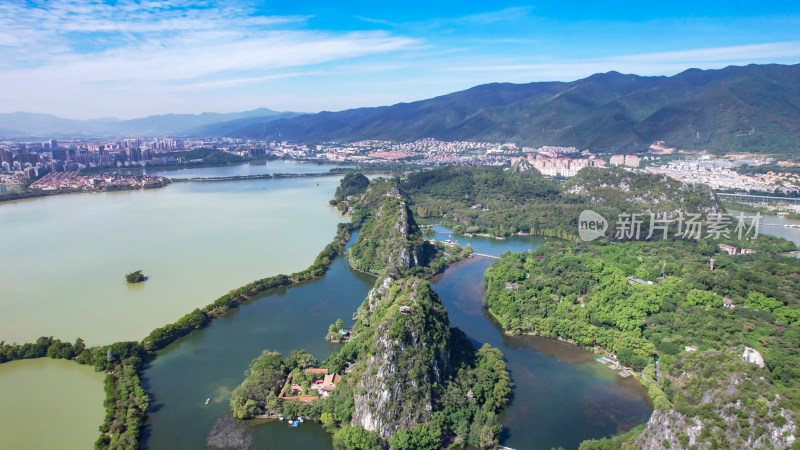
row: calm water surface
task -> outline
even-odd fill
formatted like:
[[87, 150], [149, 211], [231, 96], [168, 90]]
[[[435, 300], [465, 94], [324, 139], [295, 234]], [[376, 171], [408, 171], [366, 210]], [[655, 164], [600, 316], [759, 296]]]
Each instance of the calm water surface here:
[[281, 173], [286, 174], [326, 173], [335, 168], [345, 168], [354, 166], [324, 163], [306, 162], [291, 160], [270, 160], [266, 161], [252, 162], [247, 163], [216, 167], [173, 169], [145, 169], [145, 174], [176, 178], [198, 178], [221, 177], [246, 176]]
[[477, 236], [472, 236], [456, 235], [447, 227], [440, 225], [434, 225], [433, 227], [435, 234], [432, 238], [441, 241], [450, 240], [458, 244], [463, 247], [468, 244], [472, 247], [474, 252], [492, 256], [500, 256], [504, 251], [519, 252], [535, 249], [546, 242], [547, 238], [535, 236], [514, 236], [504, 239], [500, 239]]
[[651, 412], [646, 391], [635, 379], [622, 379], [617, 373], [593, 361], [593, 354], [573, 345], [552, 339], [529, 336], [510, 337], [503, 334], [500, 327], [483, 313], [481, 281], [485, 272], [491, 265], [491, 259], [475, 257], [452, 267], [432, 285], [447, 307], [452, 326], [461, 328], [477, 346], [487, 343], [500, 349], [504, 354], [514, 384], [512, 401], [501, 417], [506, 428], [500, 442], [512, 448], [525, 449], [576, 448], [582, 440], [609, 436], [629, 429], [648, 420]]
[[[204, 306], [229, 290], [259, 278], [305, 269], [335, 234], [336, 224], [344, 219], [328, 205], [341, 176], [315, 178], [272, 179], [206, 183], [176, 183], [162, 189], [55, 196], [0, 204], [0, 341], [28, 342], [44, 335], [69, 340], [82, 336], [90, 346], [123, 340], [139, 340], [155, 328], [174, 321], [195, 308]], [[124, 275], [140, 268], [149, 279], [140, 285], [125, 285]]]
[[800, 225], [800, 221], [788, 219], [780, 216], [762, 216], [759, 232], [766, 234], [784, 238], [800, 246], [800, 228], [785, 227], [785, 224]]
[[104, 395], [102, 384], [104, 375], [94, 372], [93, 367], [80, 365], [71, 361], [40, 358], [41, 359], [16, 361], [0, 364], [0, 449], [90, 449], [99, 435], [98, 428], [102, 423], [105, 413], [103, 405]]
[[[323, 340], [328, 325], [340, 317], [347, 323], [374, 283], [375, 278], [351, 271], [343, 258], [338, 258], [325, 278], [267, 294], [208, 327], [165, 349], [146, 372], [145, 381], [154, 401], [151, 413], [152, 424], [146, 434], [144, 446], [151, 449], [202, 448], [213, 424], [227, 413], [231, 390], [242, 381], [247, 364], [263, 349], [278, 350], [287, 355], [292, 349], [307, 349], [321, 361], [337, 348]], [[447, 307], [452, 325], [462, 328], [477, 346], [487, 342], [504, 351], [515, 384], [513, 402], [504, 415], [505, 424], [509, 429], [502, 441], [515, 448], [549, 448], [553, 446], [575, 447], [582, 439], [606, 436], [646, 421], [650, 412], [645, 393], [635, 380], [623, 380], [616, 373], [591, 361], [592, 354], [574, 346], [557, 341], [527, 337], [507, 337], [481, 313], [482, 292], [480, 284], [484, 273], [491, 263], [489, 259], [473, 258], [450, 269], [433, 284]], [[273, 422], [249, 428], [257, 448], [294, 449], [331, 448], [330, 439], [317, 424], [305, 423], [295, 430], [283, 423]], [[524, 237], [505, 240], [458, 237], [460, 244], [470, 243], [480, 253], [497, 254], [509, 248], [518, 251], [536, 248], [542, 240]], [[448, 230], [442, 227], [436, 231], [447, 234]], [[205, 398], [213, 400], [204, 406]]]
[[[341, 317], [347, 326], [352, 324], [351, 317], [374, 283], [375, 277], [351, 271], [344, 258], [337, 258], [328, 273], [322, 278], [290, 288], [278, 289], [265, 295], [164, 350], [146, 371], [144, 382], [153, 399], [150, 415], [152, 423], [145, 436], [144, 447], [154, 449], [203, 448], [210, 429], [219, 418], [228, 413], [231, 391], [242, 381], [249, 362], [266, 349], [279, 351], [285, 355], [296, 349], [305, 349], [321, 360], [327, 358], [337, 347], [324, 339], [329, 325]], [[289, 428], [285, 422], [272, 422], [253, 428], [254, 444], [260, 449], [295, 449], [331, 448], [330, 439], [320, 426], [307, 422], [296, 428]], [[208, 405], [203, 404], [207, 398], [213, 399]]]

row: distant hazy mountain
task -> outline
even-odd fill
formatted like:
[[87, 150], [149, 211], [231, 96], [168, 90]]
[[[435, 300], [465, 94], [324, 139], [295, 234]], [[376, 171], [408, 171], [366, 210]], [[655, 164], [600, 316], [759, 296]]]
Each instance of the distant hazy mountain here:
[[449, 140], [468, 140], [510, 142], [531, 146], [560, 145], [614, 152], [645, 150], [655, 141], [663, 140], [670, 146], [687, 149], [702, 149], [722, 152], [743, 150], [783, 153], [800, 152], [800, 65], [751, 65], [714, 70], [691, 69], [671, 77], [643, 77], [610, 72], [571, 82], [547, 82], [523, 84], [489, 84], [426, 100], [384, 107], [355, 109], [338, 112], [325, 112], [272, 121], [230, 122], [224, 130], [231, 136], [311, 142], [328, 140], [343, 141], [362, 139], [412, 140], [427, 137]]
[[23, 112], [0, 114], [0, 136], [17, 137], [29, 136], [46, 137], [56, 137], [60, 135], [93, 136], [135, 136], [158, 135], [190, 135], [192, 131], [198, 131], [207, 125], [240, 119], [247, 120], [257, 118], [262, 124], [274, 119], [293, 117], [298, 113], [277, 112], [264, 108], [238, 113], [221, 114], [217, 113], [156, 115], [137, 119], [123, 120], [113, 118], [85, 120], [64, 119], [48, 114], [27, 113]]

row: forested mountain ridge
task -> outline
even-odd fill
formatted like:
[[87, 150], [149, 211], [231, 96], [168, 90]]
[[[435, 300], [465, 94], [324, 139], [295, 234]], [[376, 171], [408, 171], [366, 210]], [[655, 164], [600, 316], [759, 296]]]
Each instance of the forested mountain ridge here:
[[493, 83], [425, 100], [388, 106], [311, 114], [264, 123], [250, 123], [230, 132], [229, 136], [310, 142], [379, 139], [406, 141], [429, 137], [445, 140], [467, 140], [515, 143], [528, 146], [559, 145], [620, 153], [646, 150], [654, 141], [663, 140], [670, 146], [684, 149], [723, 152], [748, 150], [759, 152], [795, 154], [800, 148], [800, 65], [771, 65], [732, 66], [718, 70], [690, 69], [670, 77], [643, 77], [612, 72], [598, 74], [571, 82], [540, 82], [524, 84]]
[[[482, 448], [494, 448], [502, 428], [495, 414], [509, 401], [511, 383], [501, 352], [487, 345], [476, 350], [461, 330], [449, 327], [449, 318], [440, 298], [431, 288], [429, 282], [415, 277], [396, 279], [385, 277], [377, 283], [357, 311], [353, 339], [337, 354], [328, 361], [331, 365], [351, 364], [345, 392], [353, 407], [349, 427], [366, 431], [396, 449], [435, 449], [452, 440]], [[351, 444], [342, 447], [362, 448]], [[343, 400], [337, 396], [335, 402]]]
[[348, 259], [351, 267], [357, 270], [381, 276], [386, 275], [398, 276], [410, 273], [412, 269], [424, 270], [430, 259], [436, 256], [437, 249], [425, 241], [408, 206], [408, 198], [400, 192], [395, 182], [383, 179], [369, 182], [362, 174], [344, 177], [333, 202], [344, 212], [350, 211], [367, 217], [356, 241], [348, 251]]

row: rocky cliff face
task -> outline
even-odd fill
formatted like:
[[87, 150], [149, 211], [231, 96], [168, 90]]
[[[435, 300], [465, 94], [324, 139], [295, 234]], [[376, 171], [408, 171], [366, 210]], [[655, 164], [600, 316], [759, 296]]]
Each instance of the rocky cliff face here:
[[387, 277], [372, 291], [359, 309], [356, 328], [357, 339], [364, 345], [367, 356], [358, 363], [359, 380], [356, 387], [354, 397], [355, 408], [351, 423], [376, 432], [384, 439], [399, 429], [411, 429], [430, 420], [431, 414], [449, 371], [449, 343], [450, 339], [449, 320], [444, 306], [426, 281], [416, 278], [409, 278], [396, 281]]
[[379, 275], [396, 275], [404, 273], [415, 266], [425, 265], [425, 245], [420, 231], [414, 220], [405, 197], [395, 190], [390, 190], [380, 201], [372, 217], [363, 227], [357, 241], [349, 250], [349, 260], [352, 267], [358, 270]]
[[673, 395], [673, 410], [655, 410], [645, 429], [635, 440], [633, 448], [662, 449], [696, 448], [701, 449], [724, 448], [750, 449], [755, 448], [791, 448], [795, 443], [797, 431], [795, 415], [782, 406], [783, 399], [774, 393], [774, 388], [767, 380], [768, 372], [758, 364], [760, 355], [753, 349], [744, 350], [734, 348], [725, 352], [710, 350], [687, 359], [680, 367], [667, 376], [670, 386], [667, 390]]
[[711, 214], [723, 212], [714, 193], [708, 186], [683, 183], [663, 175], [630, 172], [617, 168], [600, 168], [588, 167], [579, 171], [577, 175], [564, 184], [563, 193], [574, 194], [588, 198], [593, 204], [620, 208], [629, 213], [648, 211], [673, 214], [678, 212]]

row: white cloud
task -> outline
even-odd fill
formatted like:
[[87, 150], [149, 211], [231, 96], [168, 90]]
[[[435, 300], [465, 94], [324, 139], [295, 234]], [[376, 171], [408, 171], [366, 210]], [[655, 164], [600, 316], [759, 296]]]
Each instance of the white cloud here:
[[9, 109], [31, 109], [29, 105], [50, 98], [84, 110], [91, 110], [89, 103], [129, 100], [131, 95], [148, 96], [156, 103], [176, 92], [191, 90], [221, 89], [313, 73], [319, 64], [414, 48], [419, 44], [418, 40], [381, 32], [327, 32], [286, 28], [287, 24], [295, 25], [306, 20], [305, 16], [284, 17], [256, 15], [248, 9], [223, 5], [213, 8], [196, 7], [198, 2], [142, 2], [120, 1], [116, 6], [60, 0], [33, 7], [20, 2], [0, 3], [0, 84], [15, 88], [0, 91], [0, 104]]
[[625, 73], [633, 73], [641, 75], [656, 75], [673, 74], [691, 68], [711, 69], [764, 61], [773, 62], [796, 62], [800, 57], [800, 41], [790, 41], [773, 43], [687, 50], [681, 51], [615, 56], [597, 59], [568, 60], [533, 63], [509, 63], [505, 61], [487, 61], [479, 65], [466, 65], [442, 68], [442, 71], [486, 73], [492, 72], [517, 73], [513, 76], [525, 76], [530, 81], [547, 79], [556, 80], [570, 80], [595, 73], [613, 70]]

